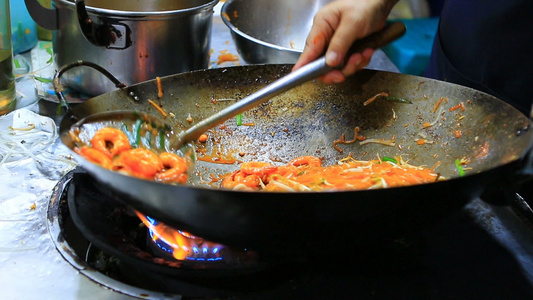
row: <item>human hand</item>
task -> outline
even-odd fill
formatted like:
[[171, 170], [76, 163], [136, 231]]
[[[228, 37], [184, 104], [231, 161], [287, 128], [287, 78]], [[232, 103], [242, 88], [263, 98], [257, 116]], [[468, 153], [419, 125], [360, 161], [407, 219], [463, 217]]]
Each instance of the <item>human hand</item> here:
[[328, 65], [334, 67], [339, 66], [342, 62], [346, 62], [341, 69], [335, 69], [320, 78], [324, 83], [336, 83], [344, 81], [346, 77], [365, 67], [369, 62], [375, 50], [368, 48], [359, 53], [352, 54], [346, 61], [345, 57], [350, 46], [356, 41], [384, 27], [387, 17], [397, 0], [337, 0], [326, 5], [315, 15], [312, 28], [307, 38], [305, 49], [292, 69], [295, 70], [318, 58], [326, 51], [325, 58]]

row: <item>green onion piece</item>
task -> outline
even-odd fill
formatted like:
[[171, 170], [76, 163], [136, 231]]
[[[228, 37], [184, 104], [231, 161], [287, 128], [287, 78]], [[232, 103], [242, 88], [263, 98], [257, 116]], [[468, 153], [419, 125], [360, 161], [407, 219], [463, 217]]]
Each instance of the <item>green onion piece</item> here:
[[20, 68], [21, 66], [19, 61], [17, 60], [19, 59], [13, 59], [13, 62], [16, 68]]
[[46, 61], [47, 64], [52, 62], [53, 60], [53, 55], [52, 48], [46, 48], [46, 52], [49, 54], [50, 54], [51, 57]]
[[139, 147], [141, 143], [141, 135], [142, 121], [141, 119], [137, 119], [135, 125], [135, 146], [133, 147]]
[[37, 76], [34, 76], [35, 79], [43, 83], [52, 83], [53, 81], [52, 79], [48, 78], [41, 77]]
[[242, 124], [242, 114], [238, 114], [236, 117], [236, 124], [237, 126], [241, 126]]
[[398, 164], [397, 160], [393, 158], [385, 156], [383, 158], [382, 156], [382, 161], [386, 161], [391, 162], [397, 164]]
[[403, 103], [412, 104], [412, 101], [408, 99], [398, 97], [386, 96], [380, 96], [377, 98], [382, 98], [386, 100], [394, 102]]
[[164, 149], [165, 147], [165, 132], [164, 130], [160, 130], [159, 133], [159, 147], [160, 149]]
[[465, 174], [465, 172], [461, 164], [461, 160], [460, 159], [456, 159], [455, 164], [460, 176], [464, 176]]

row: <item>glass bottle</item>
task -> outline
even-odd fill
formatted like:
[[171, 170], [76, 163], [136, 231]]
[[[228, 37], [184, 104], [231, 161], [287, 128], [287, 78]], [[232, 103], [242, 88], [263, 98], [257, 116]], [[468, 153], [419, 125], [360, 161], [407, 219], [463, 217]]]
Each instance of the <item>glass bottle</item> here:
[[0, 114], [4, 114], [14, 110], [16, 107], [16, 102], [15, 83], [13, 69], [13, 54], [11, 32], [9, 0], [0, 0]]

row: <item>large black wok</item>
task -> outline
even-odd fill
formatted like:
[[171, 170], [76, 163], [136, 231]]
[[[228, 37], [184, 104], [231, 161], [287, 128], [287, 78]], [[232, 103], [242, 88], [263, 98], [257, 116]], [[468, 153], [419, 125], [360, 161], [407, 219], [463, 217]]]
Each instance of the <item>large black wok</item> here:
[[[313, 155], [323, 158], [323, 164], [333, 164], [350, 154], [357, 159], [368, 160], [381, 156], [400, 156], [411, 164], [431, 167], [441, 162], [436, 170], [448, 180], [407, 187], [357, 191], [294, 193], [268, 193], [220, 190], [214, 179], [239, 168], [238, 163], [226, 164], [198, 161], [187, 186], [167, 185], [126, 176], [103, 169], [74, 154], [81, 164], [102, 187], [128, 205], [172, 226], [227, 245], [252, 248], [267, 256], [299, 252], [348, 251], [347, 246], [365, 247], [379, 244], [416, 230], [462, 208], [467, 202], [491, 187], [509, 183], [517, 169], [522, 168], [533, 138], [528, 118], [508, 104], [482, 92], [456, 85], [425, 78], [373, 70], [363, 70], [341, 84], [325, 85], [318, 81], [309, 82], [243, 114], [243, 122], [253, 126], [237, 126], [233, 119], [209, 131], [210, 139], [206, 145], [197, 145], [198, 156], [211, 156], [239, 161], [258, 160], [281, 164], [301, 155]], [[136, 110], [158, 116], [162, 116], [147, 100], [156, 100], [166, 111], [175, 114], [163, 120], [179, 130], [191, 126], [187, 116], [198, 121], [291, 71], [291, 65], [263, 65], [202, 70], [162, 78], [163, 97], [158, 101], [156, 81], [149, 81], [99, 96], [75, 107], [65, 115], [60, 125], [61, 137], [64, 144], [72, 149], [73, 142], [67, 133], [76, 120], [98, 112], [118, 110]], [[338, 145], [344, 153], [337, 152], [331, 144], [344, 133], [348, 141], [352, 138], [355, 125], [361, 128], [360, 134], [367, 138], [388, 139], [395, 137], [395, 145], [365, 144]], [[412, 104], [379, 99], [366, 106], [362, 103], [380, 92], [388, 92], [390, 96], [408, 99]], [[460, 176], [455, 161], [464, 157], [468, 162], [465, 176]], [[449, 110], [462, 102], [465, 109]], [[441, 105], [435, 110], [437, 102], [444, 97]], [[422, 145], [416, 143], [420, 139], [427, 141]], [[424, 123], [435, 123], [424, 129]], [[138, 101], [131, 97], [130, 93], [136, 94]]]

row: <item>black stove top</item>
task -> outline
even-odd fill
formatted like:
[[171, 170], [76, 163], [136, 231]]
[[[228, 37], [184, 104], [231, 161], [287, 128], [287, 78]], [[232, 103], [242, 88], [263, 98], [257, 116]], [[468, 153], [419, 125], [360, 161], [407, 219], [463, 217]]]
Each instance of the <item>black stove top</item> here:
[[[492, 211], [490, 205], [478, 200], [473, 201], [462, 211], [455, 214], [431, 227], [410, 236], [402, 236], [380, 249], [352, 249], [349, 244], [332, 246], [330, 255], [312, 258], [289, 258], [285, 261], [262, 262], [260, 256], [254, 268], [249, 265], [240, 265], [239, 272], [226, 273], [214, 269], [211, 277], [206, 269], [199, 271], [191, 264], [168, 266], [178, 268], [176, 272], [159, 272], [158, 268], [145, 268], [144, 264], [160, 260], [152, 257], [140, 265], [133, 262], [139, 257], [117, 258], [114, 251], [100, 247], [84, 238], [72, 220], [66, 196], [74, 190], [96, 201], [101, 201], [101, 195], [90, 187], [91, 179], [81, 170], [75, 170], [68, 178], [69, 182], [62, 193], [63, 200], [58, 208], [65, 240], [72, 244], [77, 253], [88, 265], [124, 283], [159, 292], [181, 295], [186, 299], [219, 298], [242, 299], [533, 299], [533, 271], [524, 267], [524, 261], [533, 264], [533, 231], [519, 218], [512, 214], [508, 215], [516, 226], [506, 228], [510, 223], [501, 221], [501, 217]], [[498, 230], [508, 231], [510, 242], [516, 244], [516, 248], [510, 249], [497, 238]], [[146, 272], [152, 272], [149, 279], [134, 280]], [[128, 209], [119, 205], [112, 211]], [[139, 256], [137, 252], [132, 251], [126, 255]], [[107, 269], [103, 270], [101, 265], [104, 259]]]

